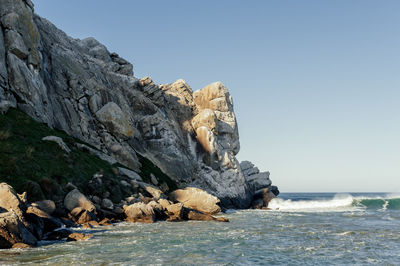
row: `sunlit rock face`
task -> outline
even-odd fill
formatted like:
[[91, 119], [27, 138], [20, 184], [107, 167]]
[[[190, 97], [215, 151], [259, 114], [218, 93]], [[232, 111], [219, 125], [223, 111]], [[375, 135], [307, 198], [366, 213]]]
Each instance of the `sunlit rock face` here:
[[19, 108], [34, 118], [90, 144], [128, 168], [138, 170], [141, 166], [137, 154], [147, 157], [181, 187], [191, 186], [198, 187], [220, 198], [223, 206], [244, 208], [249, 206], [252, 196], [235, 155], [239, 152], [240, 147], [238, 129], [231, 96], [227, 88], [220, 82], [216, 82], [194, 92], [184, 80], [178, 80], [170, 84], [159, 85], [154, 83], [150, 77], [139, 79], [133, 76], [133, 66], [115, 53], [110, 53], [106, 47], [93, 38], [81, 40], [71, 38], [47, 20], [33, 13], [33, 4], [28, 0], [1, 0], [0, 11], [0, 105], [2, 113], [11, 106]]

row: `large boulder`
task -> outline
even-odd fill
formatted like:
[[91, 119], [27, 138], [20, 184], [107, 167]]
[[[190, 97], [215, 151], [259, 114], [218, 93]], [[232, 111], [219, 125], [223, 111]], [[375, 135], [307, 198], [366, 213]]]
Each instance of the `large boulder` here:
[[55, 205], [54, 201], [50, 200], [44, 200], [40, 201], [37, 201], [31, 205], [37, 207], [43, 211], [50, 215], [53, 214], [56, 209], [56, 205]]
[[184, 189], [180, 189], [176, 190], [169, 194], [169, 198], [173, 201], [182, 203], [185, 207], [194, 209], [203, 213], [210, 214], [214, 214], [218, 213], [222, 210], [219, 205], [221, 201], [216, 197], [210, 194], [205, 191], [198, 188], [188, 187]]
[[124, 205], [123, 208], [124, 212], [126, 216], [126, 220], [130, 222], [151, 222], [149, 223], [155, 222], [155, 214], [153, 206], [141, 202], [133, 204], [132, 204], [128, 206]]
[[78, 189], [74, 189], [67, 194], [64, 200], [64, 204], [65, 208], [71, 211], [77, 207], [80, 207], [85, 210], [91, 212], [96, 210], [96, 209], [94, 205], [91, 201], [86, 198], [86, 196], [81, 193]]
[[22, 200], [19, 197], [12, 187], [5, 183], [0, 183], [0, 208], [2, 208], [8, 211], [11, 211], [16, 213], [20, 219], [22, 219], [26, 210], [26, 207]]
[[19, 243], [24, 243], [30, 245], [36, 245], [37, 241], [35, 237], [25, 226], [21, 221], [16, 213], [12, 211], [8, 212], [0, 213], [0, 248], [11, 248], [14, 244]]

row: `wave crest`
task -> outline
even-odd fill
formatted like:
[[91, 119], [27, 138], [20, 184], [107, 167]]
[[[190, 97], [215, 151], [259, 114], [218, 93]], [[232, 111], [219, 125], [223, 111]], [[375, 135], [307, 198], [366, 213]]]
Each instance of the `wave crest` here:
[[332, 199], [316, 200], [305, 200], [293, 201], [289, 199], [285, 200], [280, 198], [276, 198], [271, 200], [268, 207], [273, 210], [288, 211], [299, 211], [303, 212], [310, 211], [347, 211], [371, 209], [380, 210], [384, 211], [387, 210], [400, 210], [400, 195], [388, 195], [388, 197], [355, 197], [349, 194], [336, 194]]

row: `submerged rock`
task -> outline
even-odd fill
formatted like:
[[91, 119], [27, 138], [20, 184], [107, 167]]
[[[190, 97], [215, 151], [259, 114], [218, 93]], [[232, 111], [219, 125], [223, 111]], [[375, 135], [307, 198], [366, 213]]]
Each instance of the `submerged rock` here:
[[67, 241], [67, 242], [72, 241], [81, 241], [90, 239], [93, 235], [89, 234], [79, 233], [73, 233], [69, 235], [68, 234]]

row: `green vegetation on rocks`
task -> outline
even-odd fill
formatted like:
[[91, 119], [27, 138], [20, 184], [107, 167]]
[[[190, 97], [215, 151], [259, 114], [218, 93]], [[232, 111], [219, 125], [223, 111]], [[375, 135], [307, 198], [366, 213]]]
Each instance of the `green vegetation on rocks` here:
[[[116, 165], [112, 165], [87, 152], [76, 147], [76, 143], [82, 143], [81, 141], [68, 135], [64, 132], [50, 128], [46, 125], [36, 121], [18, 109], [11, 109], [5, 114], [0, 116], [0, 182], [6, 182], [15, 188], [17, 192], [28, 191], [28, 197], [32, 200], [39, 200], [65, 194], [65, 186], [69, 181], [79, 188], [82, 192], [87, 192], [87, 185], [95, 173], [100, 173], [109, 180], [106, 184], [113, 184], [111, 191], [111, 198], [115, 201], [122, 198], [124, 189], [114, 185], [120, 183]], [[176, 189], [176, 184], [157, 167], [144, 157], [140, 157], [142, 165], [142, 176], [145, 181], [149, 181], [151, 172], [162, 182], [166, 182], [170, 189]], [[47, 136], [56, 136], [61, 138], [72, 152], [66, 153], [56, 142], [41, 140]]]

